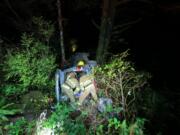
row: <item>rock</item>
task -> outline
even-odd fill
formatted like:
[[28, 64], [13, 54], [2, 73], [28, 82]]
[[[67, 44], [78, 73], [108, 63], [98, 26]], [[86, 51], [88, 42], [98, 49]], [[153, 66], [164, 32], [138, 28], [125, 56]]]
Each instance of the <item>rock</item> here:
[[48, 104], [48, 100], [47, 96], [46, 96], [40, 91], [32, 91], [28, 93], [23, 96], [21, 101], [23, 105], [24, 113], [38, 114], [39, 113], [45, 108], [47, 108]]
[[54, 135], [54, 129], [52, 128], [45, 127], [44, 128], [43, 123], [47, 118], [46, 119], [47, 115], [47, 110], [44, 110], [40, 115], [36, 123], [36, 135]]
[[107, 107], [108, 106], [112, 106], [112, 100], [109, 98], [99, 98], [98, 107], [97, 108], [100, 113], [101, 111], [101, 113], [106, 111]]

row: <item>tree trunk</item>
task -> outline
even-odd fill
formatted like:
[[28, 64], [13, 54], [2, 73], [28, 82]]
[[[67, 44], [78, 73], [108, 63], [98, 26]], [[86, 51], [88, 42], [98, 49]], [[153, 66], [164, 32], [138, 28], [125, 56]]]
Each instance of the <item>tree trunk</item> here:
[[112, 30], [113, 22], [115, 11], [115, 7], [113, 1], [115, 0], [103, 0], [102, 16], [101, 23], [99, 38], [98, 46], [96, 54], [96, 59], [99, 64], [102, 64], [104, 62], [106, 55], [109, 43], [110, 43], [110, 39]]
[[57, 5], [58, 13], [58, 17], [59, 31], [60, 40], [61, 54], [61, 63], [63, 64], [65, 61], [65, 51], [64, 44], [63, 29], [63, 22], [61, 10], [61, 4], [60, 0], [57, 0]]

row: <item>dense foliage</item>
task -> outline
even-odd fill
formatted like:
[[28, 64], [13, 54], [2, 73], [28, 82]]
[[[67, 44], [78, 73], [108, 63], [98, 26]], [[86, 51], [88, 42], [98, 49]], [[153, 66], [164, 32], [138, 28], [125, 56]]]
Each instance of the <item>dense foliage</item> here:
[[0, 97], [0, 134], [3, 134], [3, 129], [5, 128], [4, 124], [5, 126], [5, 123], [9, 121], [8, 116], [11, 116], [19, 113], [23, 110], [17, 109], [12, 108], [13, 103], [6, 103], [5, 98]]
[[0, 95], [2, 95], [0, 98], [0, 134], [10, 134], [14, 135], [21, 134], [32, 134], [35, 127], [35, 123], [28, 120], [29, 119], [34, 119], [39, 114], [41, 110], [49, 106], [49, 96], [54, 88], [54, 73], [56, 66], [55, 59], [56, 61], [56, 55], [52, 51], [49, 45], [51, 36], [53, 35], [54, 29], [53, 25], [49, 22], [45, 21], [41, 16], [40, 18], [34, 17], [32, 22], [35, 29], [30, 33], [26, 33], [22, 34], [20, 44], [18, 44], [16, 48], [7, 49], [7, 50], [3, 52], [3, 61], [0, 61], [1, 72], [1, 76]]
[[60, 134], [65, 133], [69, 135], [76, 135], [76, 134], [80, 135], [84, 135], [86, 132], [85, 125], [83, 123], [83, 118], [84, 116], [79, 114], [75, 115], [74, 119], [73, 120], [73, 116], [72, 112], [76, 110], [72, 108], [72, 107], [66, 104], [61, 104], [63, 105], [57, 105], [56, 107], [56, 111], [54, 112], [53, 113], [49, 119], [45, 122], [45, 126], [52, 128], [54, 127], [57, 134]]
[[[56, 66], [55, 61], [55, 56], [51, 51], [48, 45], [44, 42], [36, 38], [35, 38], [33, 34], [23, 34], [21, 38], [21, 48], [12, 49], [8, 51], [7, 55], [4, 57], [6, 58], [3, 67], [5, 73], [5, 78], [8, 83], [9, 83], [7, 87], [6, 85], [3, 90], [6, 95], [17, 94], [26, 91], [31, 88], [49, 90], [47, 89], [52, 89], [54, 83], [52, 78], [52, 74], [54, 71]], [[42, 18], [38, 19], [36, 17], [36, 24], [37, 22], [39, 27], [38, 27], [44, 36], [45, 37], [45, 41], [49, 40], [51, 34], [52, 36], [52, 26], [51, 28], [48, 24], [47, 28], [50, 28], [50, 30], [44, 30], [44, 22], [40, 20], [42, 20]], [[40, 23], [42, 22], [43, 24]]]
[[82, 112], [75, 110], [66, 104], [56, 105], [56, 111], [45, 121], [44, 126], [52, 129], [58, 134], [78, 135], [85, 135], [83, 134], [91, 135], [95, 135], [93, 134], [100, 135], [107, 135], [111, 134], [116, 135], [142, 135], [144, 134], [143, 129], [144, 131], [144, 119], [137, 118], [134, 122], [128, 122], [125, 120], [120, 120], [116, 117], [108, 117], [107, 113], [105, 118], [103, 114], [90, 114], [90, 112], [82, 111]]
[[28, 134], [30, 135], [34, 133], [35, 123], [35, 121], [30, 121], [32, 122], [27, 121], [24, 117], [17, 119], [15, 122], [11, 123], [8, 125], [7, 126], [7, 131], [8, 129], [7, 133], [11, 135], [17, 135], [24, 134]]
[[136, 114], [137, 110], [135, 105], [137, 98], [138, 95], [144, 90], [147, 83], [148, 79], [150, 76], [148, 73], [136, 71], [132, 63], [126, 60], [128, 55], [127, 51], [113, 57], [112, 58], [109, 63], [106, 64], [95, 68], [94, 73], [98, 85], [99, 91], [108, 97], [114, 100], [113, 101], [114, 106], [118, 107], [122, 107], [123, 113], [124, 113], [124, 117], [128, 118], [131, 117]]

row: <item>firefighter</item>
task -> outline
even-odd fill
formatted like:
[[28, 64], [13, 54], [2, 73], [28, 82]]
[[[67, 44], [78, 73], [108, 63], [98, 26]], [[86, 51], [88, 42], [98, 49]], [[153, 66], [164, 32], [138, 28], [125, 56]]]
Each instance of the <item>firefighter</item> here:
[[[81, 92], [78, 103], [80, 105], [82, 105], [85, 99], [90, 95], [92, 96], [95, 101], [97, 101], [98, 98], [97, 97], [95, 83], [93, 76], [90, 74], [86, 73], [82, 72], [84, 73], [81, 73], [79, 80], [79, 84], [80, 86]], [[85, 68], [87, 68], [84, 61], [79, 61], [77, 65], [77, 69], [78, 68], [83, 71], [89, 71]]]
[[68, 72], [65, 80], [66, 81], [62, 84], [61, 89], [62, 87], [62, 92], [67, 95], [70, 99], [71, 103], [75, 103], [75, 96], [79, 94], [80, 90], [79, 82], [76, 77], [76, 73], [74, 72], [70, 72], [69, 74]]
[[81, 60], [80, 59], [76, 65], [75, 70], [74, 68], [71, 72], [67, 73], [65, 81], [62, 85], [61, 88], [62, 88], [62, 92], [66, 94], [70, 99], [71, 103], [75, 103], [76, 101], [77, 98], [78, 100], [78, 105], [82, 105], [85, 99], [91, 94], [91, 95], [95, 101], [97, 101], [97, 97], [95, 84], [93, 76], [90, 74], [88, 74], [89, 72], [88, 66], [85, 63], [85, 61]]

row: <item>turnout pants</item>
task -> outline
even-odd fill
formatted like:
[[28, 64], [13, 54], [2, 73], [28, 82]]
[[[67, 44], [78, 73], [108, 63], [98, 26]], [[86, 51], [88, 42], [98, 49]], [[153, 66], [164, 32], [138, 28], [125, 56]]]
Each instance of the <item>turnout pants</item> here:
[[80, 77], [79, 82], [76, 78], [70, 77], [68, 77], [64, 84], [61, 86], [62, 90], [62, 92], [66, 94], [70, 99], [71, 102], [75, 102], [75, 95], [80, 92], [81, 92], [79, 98], [79, 104], [82, 105], [82, 104], [86, 98], [90, 95], [92, 96], [95, 101], [97, 101], [96, 86], [95, 88], [94, 81], [94, 77], [93, 79], [92, 75], [82, 75], [84, 76]]
[[90, 75], [85, 75], [81, 77], [80, 80], [80, 85], [82, 92], [79, 98], [79, 104], [81, 105], [87, 97], [91, 94], [91, 95], [95, 101], [97, 101], [96, 86], [95, 88], [94, 82], [94, 78]]

